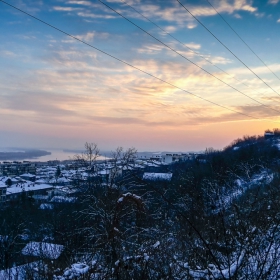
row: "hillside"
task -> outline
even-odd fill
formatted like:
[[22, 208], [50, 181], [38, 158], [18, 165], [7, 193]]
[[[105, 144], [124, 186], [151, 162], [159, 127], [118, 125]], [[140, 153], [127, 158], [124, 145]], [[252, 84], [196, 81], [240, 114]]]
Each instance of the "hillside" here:
[[[136, 150], [132, 149], [125, 151], [118, 149], [113, 155], [108, 168], [109, 172], [106, 181], [101, 178], [106, 173], [100, 171], [93, 155], [96, 150], [86, 150], [85, 155], [77, 158], [70, 170], [54, 166], [53, 188], [48, 195], [54, 192], [52, 199], [46, 202], [47, 197], [36, 197], [26, 189], [31, 188], [26, 184], [19, 200], [2, 205], [0, 220], [0, 279], [15, 279], [19, 273], [24, 279], [201, 279], [280, 279], [280, 204], [279, 177], [280, 163], [279, 136], [275, 133], [273, 137], [247, 136], [236, 140], [222, 150], [206, 149], [205, 153], [194, 158], [159, 167], [158, 174], [170, 174], [166, 176], [150, 177], [143, 175], [148, 167], [143, 167], [140, 160], [135, 159]], [[71, 173], [76, 178], [66, 192], [65, 187], [57, 187], [62, 174]], [[88, 146], [94, 149], [98, 147]]]

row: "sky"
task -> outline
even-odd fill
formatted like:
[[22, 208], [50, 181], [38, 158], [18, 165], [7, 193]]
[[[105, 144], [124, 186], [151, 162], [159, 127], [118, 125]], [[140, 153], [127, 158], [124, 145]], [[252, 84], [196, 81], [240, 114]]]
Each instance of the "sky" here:
[[11, 5], [75, 37], [75, 39], [41, 22], [0, 1], [0, 147], [55, 148], [79, 149], [83, 147], [85, 142], [95, 142], [102, 150], [111, 150], [119, 146], [134, 147], [140, 151], [198, 151], [210, 147], [221, 149], [243, 135], [260, 135], [267, 129], [280, 128], [280, 0], [274, 0], [179, 0], [152, 0], [90, 0], [53, 0], [39, 1], [5, 0]]

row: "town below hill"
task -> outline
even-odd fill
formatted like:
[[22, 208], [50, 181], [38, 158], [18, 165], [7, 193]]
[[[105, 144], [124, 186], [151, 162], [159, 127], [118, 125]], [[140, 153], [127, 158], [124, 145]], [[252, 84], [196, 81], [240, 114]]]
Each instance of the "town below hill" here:
[[269, 279], [280, 279], [280, 148], [280, 134], [277, 129], [273, 131], [266, 131], [263, 136], [247, 136], [235, 140], [222, 150], [206, 149], [204, 153], [166, 153], [140, 154], [134, 149], [123, 150], [119, 147], [107, 160], [100, 160], [98, 146], [86, 142], [84, 153], [66, 161], [31, 162], [25, 161], [4, 161], [0, 165], [0, 279], [78, 279], [188, 279], [192, 280], [205, 279]]

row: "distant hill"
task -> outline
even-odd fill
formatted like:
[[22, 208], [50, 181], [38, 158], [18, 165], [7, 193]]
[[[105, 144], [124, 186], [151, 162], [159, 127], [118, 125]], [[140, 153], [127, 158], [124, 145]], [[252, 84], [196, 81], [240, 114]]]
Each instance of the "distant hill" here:
[[0, 160], [20, 160], [31, 159], [35, 159], [43, 156], [50, 155], [52, 153], [44, 150], [39, 150], [33, 149], [35, 150], [29, 149], [25, 149], [27, 150], [17, 151], [18, 150], [4, 151], [0, 152]]

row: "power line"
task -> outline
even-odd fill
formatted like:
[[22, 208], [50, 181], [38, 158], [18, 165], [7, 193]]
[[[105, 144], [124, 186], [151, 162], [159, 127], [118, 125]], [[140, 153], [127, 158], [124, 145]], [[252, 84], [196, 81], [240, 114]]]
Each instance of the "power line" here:
[[[181, 88], [152, 74], [133, 65], [123, 60], [118, 58], [113, 55], [106, 52], [86, 42], [66, 32], [57, 27], [30, 14], [2, 0], [0, 0], [3, 3], [23, 13], [44, 24], [68, 36], [75, 40], [80, 42], [116, 60], [147, 75], [156, 79], [177, 89], [187, 93], [198, 98], [211, 104], [227, 110], [253, 119], [260, 120], [261, 120], [261, 118], [255, 117], [248, 114], [243, 113], [227, 107], [223, 105], [219, 104], [215, 102], [202, 97], [198, 95]], [[268, 120], [271, 122], [278, 122], [276, 121]]]
[[217, 37], [194, 15], [179, 1], [181, 0], [176, 0], [193, 18], [209, 32], [214, 38], [230, 52], [236, 59], [240, 62], [252, 73], [268, 87], [274, 92], [280, 96], [280, 94], [276, 91], [268, 84], [258, 75], [248, 66], [240, 59], [220, 40]]
[[230, 74], [218, 66], [214, 64], [211, 60], [208, 59], [204, 56], [198, 52], [195, 51], [180, 40], [159, 26], [159, 25], [152, 21], [140, 12], [135, 8], [123, 0], [121, 0], [121, 1], [132, 9], [137, 13], [154, 25], [166, 34], [178, 42], [183, 46], [185, 47], [193, 53], [199, 56], [212, 65], [221, 71], [237, 81], [248, 87], [251, 87], [240, 80]]
[[253, 50], [242, 38], [233, 28], [226, 20], [217, 10], [211, 3], [209, 0], [206, 0], [209, 4], [221, 18], [228, 26], [238, 37], [248, 48], [262, 63], [265, 67], [266, 66], [269, 71], [279, 80], [280, 80], [280, 79], [270, 68], [254, 51]]
[[[246, 86], [250, 88], [250, 86], [233, 76], [218, 66], [214, 64], [211, 60], [208, 59], [198, 52], [195, 51], [189, 47], [184, 43], [162, 28], [157, 24], [144, 15], [135, 8], [123, 0], [121, 0], [122, 2], [144, 18], [151, 23], [161, 30], [163, 32], [168, 35], [175, 40], [185, 47], [193, 53], [199, 56], [218, 69], [232, 78]], [[239, 90], [240, 93], [254, 101], [277, 112], [280, 112], [280, 111], [276, 110], [272, 107], [264, 104], [255, 99], [240, 91]], [[228, 85], [227, 82], [226, 85]]]
[[106, 3], [101, 0], [98, 0], [98, 1], [111, 10], [132, 24], [157, 41], [166, 47], [180, 56], [194, 65], [206, 73], [210, 75], [224, 84], [236, 91], [252, 100], [261, 105], [268, 108], [280, 113], [280, 111], [273, 108], [265, 104], [246, 94], [234, 87], [229, 84], [205, 69], [189, 59], [185, 56], [180, 53], [159, 39], [154, 36], [150, 33], [129, 19]]

